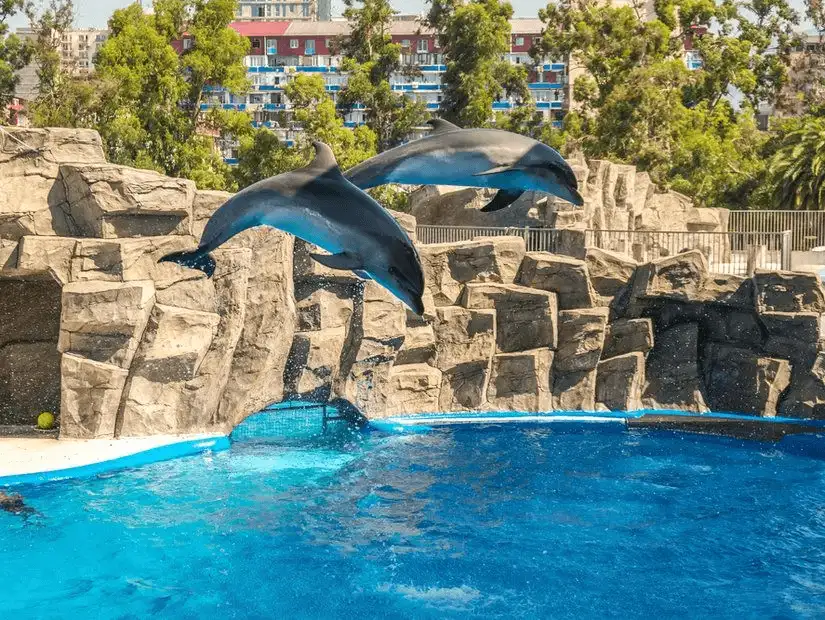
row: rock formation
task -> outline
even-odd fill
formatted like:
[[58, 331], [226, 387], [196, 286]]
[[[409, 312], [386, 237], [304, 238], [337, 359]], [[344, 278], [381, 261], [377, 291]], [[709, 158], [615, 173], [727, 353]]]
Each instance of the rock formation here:
[[[539, 192], [525, 192], [510, 208], [486, 214], [479, 211], [493, 197], [493, 190], [443, 186], [423, 186], [412, 191], [409, 196], [411, 212], [420, 224], [432, 224], [464, 226], [523, 227], [527, 226], [569, 229], [596, 229], [646, 231], [727, 231], [728, 211], [723, 209], [696, 208], [688, 197], [673, 191], [662, 191], [655, 187], [646, 173], [637, 171], [635, 167], [602, 160], [586, 160], [580, 158], [570, 160], [585, 202], [582, 207], [577, 207], [550, 195]], [[615, 246], [610, 249], [633, 254], [633, 248], [625, 243], [625, 239], [618, 237], [610, 242]]]
[[[229, 195], [198, 190], [189, 182], [105, 162], [97, 134], [79, 130], [14, 130], [13, 134], [31, 150], [5, 136], [0, 147], [0, 424], [31, 424], [41, 410], [58, 411], [61, 438], [113, 437], [228, 429], [271, 403], [295, 399], [348, 402], [368, 417], [443, 411], [631, 410], [645, 407], [825, 418], [824, 292], [816, 276], [789, 272], [756, 272], [752, 279], [710, 274], [702, 252], [692, 251], [641, 264], [624, 254], [579, 247], [579, 258], [527, 251], [522, 237], [479, 238], [467, 242], [419, 246], [427, 287], [424, 317], [414, 316], [379, 286], [348, 273], [329, 270], [308, 258], [308, 246], [277, 230], [262, 228], [245, 231], [213, 254], [218, 265], [213, 278], [157, 259], [170, 251], [193, 248], [208, 217]], [[602, 217], [614, 217], [653, 195], [645, 179], [627, 168], [598, 165], [586, 186], [601, 195]], [[414, 233], [414, 218], [396, 214], [403, 227]]]

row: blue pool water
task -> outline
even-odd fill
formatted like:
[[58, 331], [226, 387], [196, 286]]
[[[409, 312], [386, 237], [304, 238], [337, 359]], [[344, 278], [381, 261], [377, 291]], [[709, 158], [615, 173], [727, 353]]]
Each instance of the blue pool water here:
[[41, 514], [26, 520], [0, 512], [0, 610], [5, 618], [584, 618], [812, 618], [825, 616], [825, 461], [783, 453], [769, 446], [675, 434], [619, 433], [555, 433], [547, 427], [481, 425], [408, 435], [352, 434], [288, 443], [237, 443], [227, 452], [170, 461], [93, 479], [52, 483], [19, 489]]

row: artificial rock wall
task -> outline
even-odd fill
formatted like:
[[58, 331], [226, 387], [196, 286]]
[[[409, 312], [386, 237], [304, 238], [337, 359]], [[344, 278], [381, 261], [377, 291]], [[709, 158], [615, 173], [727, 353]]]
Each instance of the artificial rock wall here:
[[719, 232], [727, 231], [728, 211], [724, 209], [697, 208], [688, 197], [677, 192], [661, 190], [652, 183], [647, 172], [638, 172], [634, 166], [618, 164], [603, 160], [588, 160], [580, 158], [571, 161], [585, 204], [580, 208], [553, 196], [539, 192], [526, 192], [508, 209], [485, 214], [479, 210], [495, 195], [493, 191], [473, 188], [438, 186], [424, 186], [414, 189], [410, 194], [411, 212], [420, 224], [432, 224], [466, 226], [522, 227], [526, 226], [568, 229], [592, 229], [609, 230]]
[[[228, 195], [197, 190], [191, 182], [106, 163], [97, 134], [87, 130], [13, 130], [34, 151], [5, 136], [0, 150], [0, 424], [31, 424], [41, 409], [59, 410], [60, 437], [111, 437], [228, 429], [268, 404], [286, 399], [338, 400], [355, 405], [367, 417], [436, 411], [676, 408], [696, 411], [733, 410], [760, 415], [825, 416], [825, 360], [820, 352], [825, 295], [814, 275], [760, 272], [750, 279], [709, 275], [702, 254], [692, 251], [642, 266], [622, 255], [589, 249], [583, 259], [526, 251], [521, 237], [507, 237], [419, 247], [427, 281], [426, 317], [415, 317], [380, 287], [347, 273], [331, 271], [309, 259], [306, 245], [279, 231], [263, 228], [243, 232], [215, 253], [217, 268], [214, 278], [157, 259], [168, 252], [194, 247], [208, 217]], [[400, 223], [414, 234], [414, 218], [397, 213]]]

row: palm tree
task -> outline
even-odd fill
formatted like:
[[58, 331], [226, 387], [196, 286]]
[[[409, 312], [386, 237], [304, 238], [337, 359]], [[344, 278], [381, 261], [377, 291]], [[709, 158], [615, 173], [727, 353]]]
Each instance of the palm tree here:
[[783, 209], [808, 210], [817, 210], [825, 208], [825, 117], [806, 117], [796, 128], [785, 135], [779, 148], [772, 159], [770, 169], [775, 182], [774, 197], [778, 208]]

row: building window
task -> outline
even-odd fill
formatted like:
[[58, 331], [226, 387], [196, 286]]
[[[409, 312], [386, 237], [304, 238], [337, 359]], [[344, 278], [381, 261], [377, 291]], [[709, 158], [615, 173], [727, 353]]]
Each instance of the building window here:
[[542, 40], [542, 38], [540, 37], [534, 37], [533, 40], [533, 44], [536, 45], [540, 45]]
[[325, 42], [325, 46], [327, 49], [328, 51], [332, 46], [332, 39], [326, 39]]
[[427, 53], [429, 50], [429, 41], [426, 39], [419, 39], [417, 45], [417, 51], [420, 53]]
[[188, 38], [187, 38], [183, 40], [183, 49], [186, 50], [190, 49], [192, 46], [192, 39]]
[[298, 39], [291, 39], [290, 42], [290, 49], [298, 49], [299, 45], [299, 43]]
[[255, 11], [254, 16], [259, 17], [265, 17], [265, 7], [255, 7], [254, 10]]
[[401, 44], [402, 48], [409, 48], [411, 47], [411, 43], [409, 39], [405, 39], [401, 41]]
[[251, 45], [252, 49], [258, 49], [261, 47], [261, 43], [260, 39], [254, 38], [253, 38], [251, 42]]
[[303, 6], [303, 15], [304, 17], [308, 17], [309, 15], [309, 5], [306, 3], [305, 3], [301, 6]]
[[315, 40], [307, 39], [305, 42], [304, 55], [315, 55]]
[[523, 46], [524, 44], [524, 38], [522, 37], [517, 37], [515, 41], [516, 46]]

